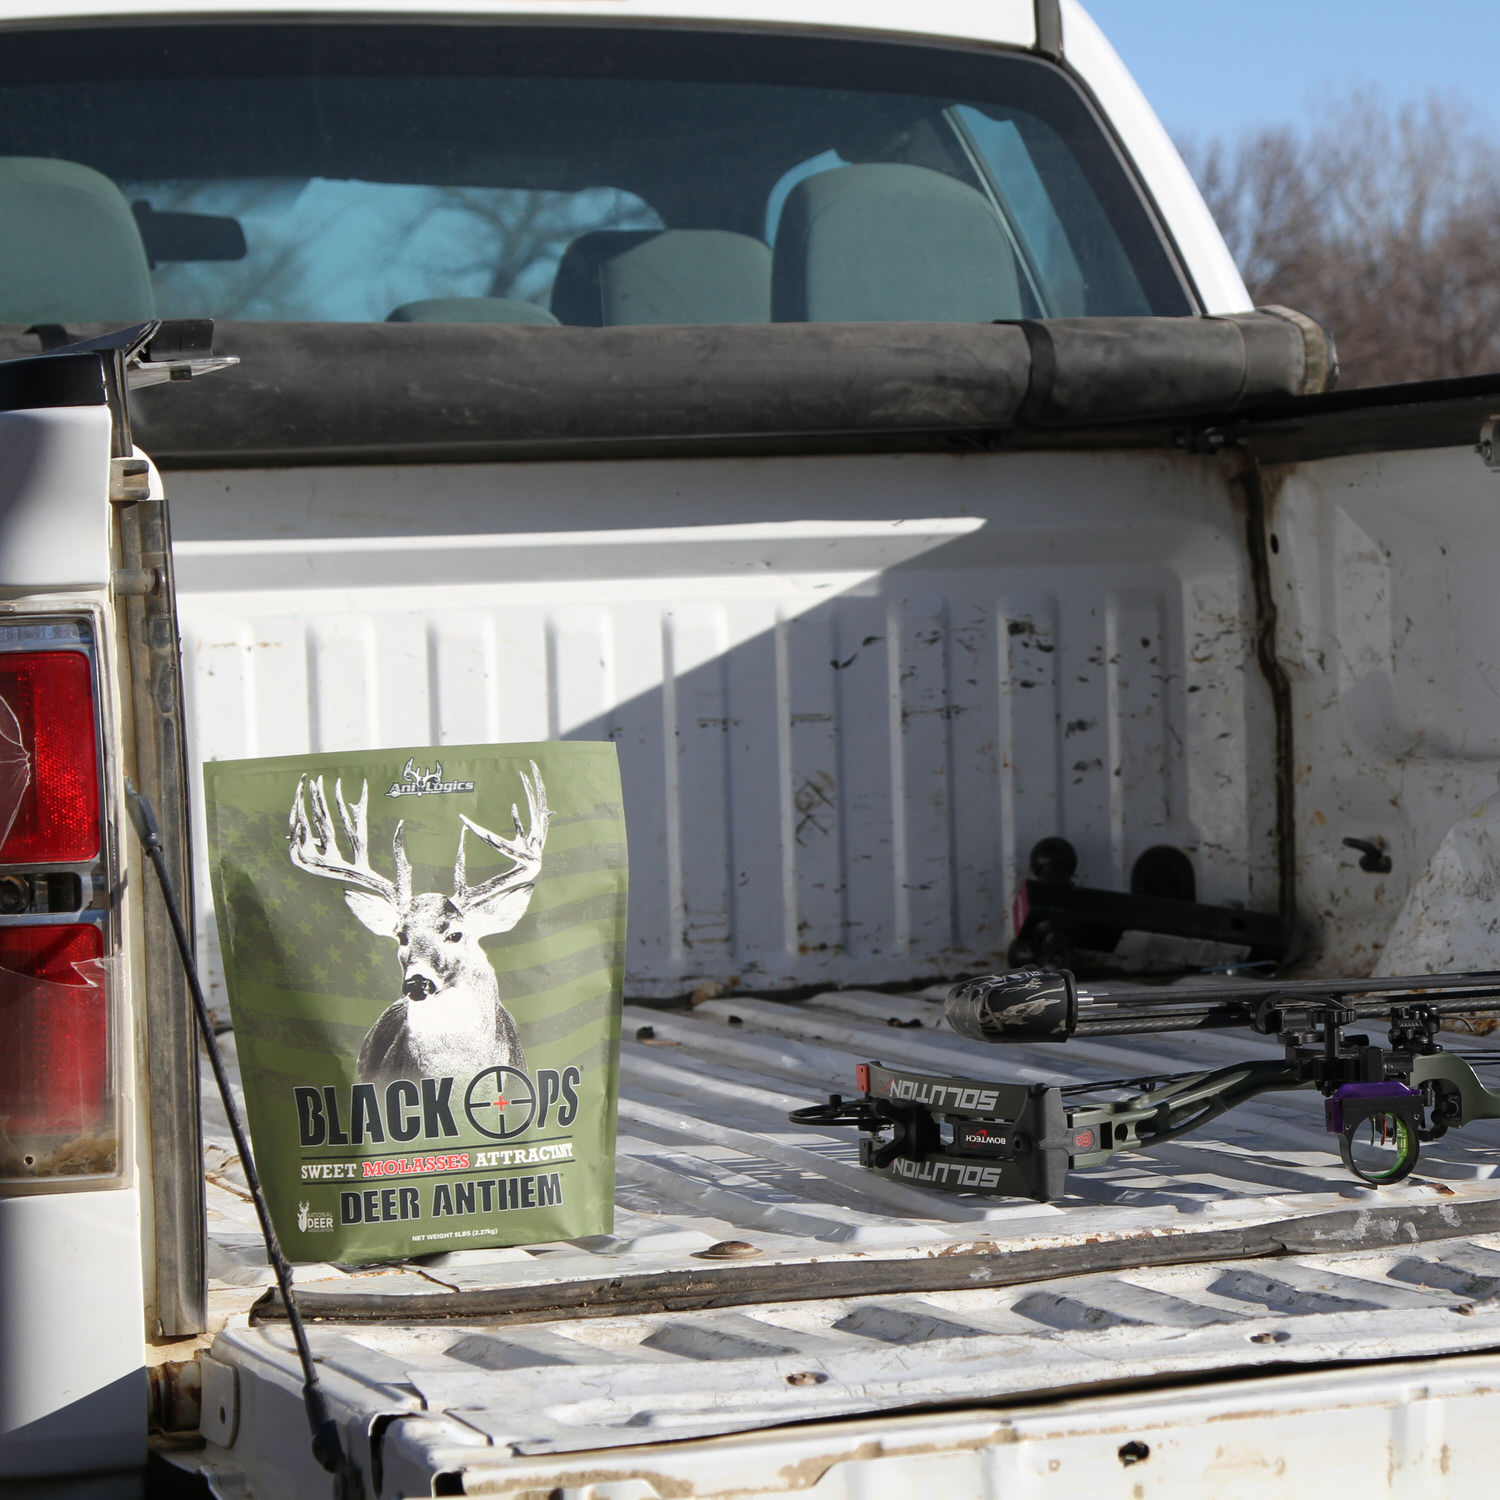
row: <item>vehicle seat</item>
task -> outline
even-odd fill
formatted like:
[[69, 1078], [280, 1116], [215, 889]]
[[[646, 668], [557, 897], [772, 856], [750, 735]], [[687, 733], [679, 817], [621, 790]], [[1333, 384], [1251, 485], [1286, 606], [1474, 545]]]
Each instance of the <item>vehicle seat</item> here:
[[1024, 317], [1014, 252], [994, 208], [977, 190], [933, 170], [904, 164], [858, 164], [828, 170], [797, 182], [786, 199], [777, 234], [773, 271], [773, 316], [776, 321], [841, 322], [908, 321], [970, 322], [1015, 319]]
[[486, 297], [447, 297], [420, 300], [398, 306], [387, 315], [387, 322], [528, 324], [556, 326], [558, 320], [549, 312], [536, 304], [518, 299]]
[[138, 227], [126, 198], [108, 177], [80, 163], [52, 158], [0, 156], [0, 322], [24, 324], [98, 322], [133, 323], [154, 317], [155, 305], [147, 258]]
[[754, 237], [721, 230], [669, 230], [661, 231], [594, 231], [572, 240], [559, 266], [551, 301], [553, 311], [563, 323], [579, 326], [764, 323], [770, 320], [771, 255], [768, 246]]

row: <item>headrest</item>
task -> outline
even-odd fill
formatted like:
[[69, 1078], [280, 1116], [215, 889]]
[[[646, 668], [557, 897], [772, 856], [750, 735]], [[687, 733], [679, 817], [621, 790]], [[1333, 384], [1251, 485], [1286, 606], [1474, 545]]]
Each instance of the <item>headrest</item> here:
[[578, 237], [569, 246], [560, 264], [551, 300], [553, 310], [563, 323], [586, 326], [721, 324], [762, 323], [770, 320], [771, 253], [762, 240], [721, 230], [668, 230], [664, 231], [597, 231]]
[[558, 320], [545, 309], [533, 303], [518, 299], [486, 297], [447, 297], [421, 300], [401, 305], [389, 312], [386, 322], [532, 324], [556, 326]]
[[154, 316], [155, 306], [147, 259], [136, 221], [123, 194], [107, 176], [77, 162], [33, 157], [0, 157], [0, 323], [138, 322]]
[[773, 270], [773, 317], [778, 321], [837, 322], [904, 321], [969, 322], [1017, 319], [1023, 316], [1014, 252], [995, 210], [979, 191], [933, 170], [904, 164], [860, 164], [831, 169], [797, 182], [787, 197], [778, 227]]

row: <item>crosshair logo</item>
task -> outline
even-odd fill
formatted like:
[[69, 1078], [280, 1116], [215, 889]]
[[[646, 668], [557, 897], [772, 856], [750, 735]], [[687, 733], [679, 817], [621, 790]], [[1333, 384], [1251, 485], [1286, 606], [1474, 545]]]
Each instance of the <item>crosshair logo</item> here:
[[492, 1066], [475, 1075], [466, 1090], [464, 1106], [468, 1120], [475, 1129], [490, 1139], [508, 1140], [524, 1132], [531, 1123], [536, 1110], [536, 1097], [532, 1082], [524, 1072], [505, 1066]]

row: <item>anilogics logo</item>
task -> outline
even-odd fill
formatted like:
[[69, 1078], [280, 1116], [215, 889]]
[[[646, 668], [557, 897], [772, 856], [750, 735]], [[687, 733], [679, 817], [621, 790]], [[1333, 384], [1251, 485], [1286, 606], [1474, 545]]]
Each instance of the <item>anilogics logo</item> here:
[[471, 781], [443, 781], [442, 762], [435, 762], [433, 770], [429, 772], [414, 764], [414, 758], [409, 758], [401, 774], [401, 780], [393, 782], [386, 795], [392, 798], [406, 796], [421, 796], [448, 793], [474, 793], [475, 783]]

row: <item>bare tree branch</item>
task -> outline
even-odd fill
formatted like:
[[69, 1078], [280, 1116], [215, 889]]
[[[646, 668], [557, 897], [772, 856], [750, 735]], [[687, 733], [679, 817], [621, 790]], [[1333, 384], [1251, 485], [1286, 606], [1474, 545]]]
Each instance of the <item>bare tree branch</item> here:
[[1361, 385], [1472, 374], [1500, 368], [1500, 277], [1494, 270], [1494, 246], [1500, 242], [1500, 148], [1483, 137], [1464, 108], [1436, 97], [1395, 108], [1372, 91], [1358, 91], [1330, 104], [1319, 124], [1300, 131], [1284, 128], [1260, 130], [1234, 141], [1186, 142], [1183, 150], [1257, 304], [1279, 302], [1304, 310], [1329, 326], [1338, 341], [1344, 384]]

